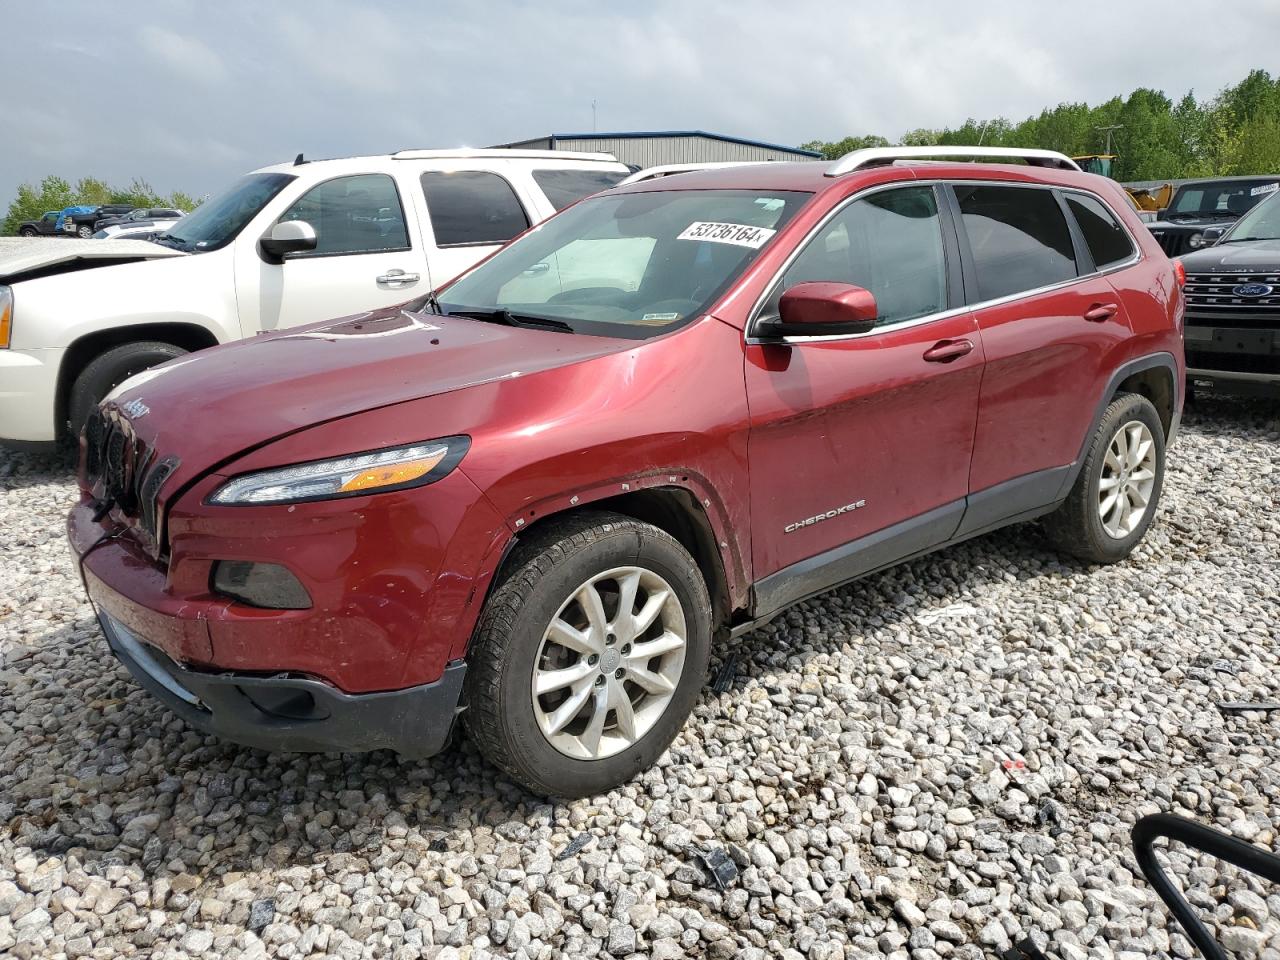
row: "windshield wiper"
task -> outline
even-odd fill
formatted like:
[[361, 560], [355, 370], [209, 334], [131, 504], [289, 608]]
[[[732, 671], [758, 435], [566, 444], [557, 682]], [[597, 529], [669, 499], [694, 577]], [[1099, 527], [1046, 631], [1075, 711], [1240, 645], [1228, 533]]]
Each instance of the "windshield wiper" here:
[[170, 247], [181, 250], [187, 250], [187, 243], [184, 241], [166, 232], [157, 235], [151, 238], [152, 241], [161, 245]]
[[456, 309], [449, 312], [447, 316], [459, 316], [482, 321], [517, 327], [543, 328], [557, 331], [573, 333], [574, 329], [570, 324], [557, 319], [532, 315], [517, 314], [506, 308], [499, 308], [492, 310], [484, 310]]
[[1258, 241], [1269, 241], [1280, 240], [1280, 236], [1272, 237], [1249, 237], [1231, 238], [1218, 241], [1218, 244], [1251, 242]]

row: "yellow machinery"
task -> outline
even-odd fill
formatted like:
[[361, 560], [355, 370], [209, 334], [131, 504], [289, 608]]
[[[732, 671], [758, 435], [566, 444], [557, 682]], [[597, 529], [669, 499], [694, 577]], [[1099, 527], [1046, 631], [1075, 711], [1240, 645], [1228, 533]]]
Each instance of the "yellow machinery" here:
[[[1153, 187], [1125, 187], [1139, 211], [1154, 212], [1165, 209], [1171, 201], [1174, 190], [1171, 183]], [[1084, 171], [1110, 177], [1116, 155], [1104, 154], [1077, 156], [1072, 158]]]
[[1084, 171], [1110, 177], [1112, 168], [1116, 155], [1095, 155], [1077, 156], [1072, 158], [1080, 167]]
[[1153, 212], [1167, 208], [1172, 199], [1174, 188], [1173, 183], [1166, 183], [1156, 187], [1126, 187], [1126, 189], [1140, 210]]

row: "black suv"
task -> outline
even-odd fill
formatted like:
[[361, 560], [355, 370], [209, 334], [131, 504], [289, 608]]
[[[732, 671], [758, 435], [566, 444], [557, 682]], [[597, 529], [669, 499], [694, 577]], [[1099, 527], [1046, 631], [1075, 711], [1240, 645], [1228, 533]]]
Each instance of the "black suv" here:
[[1185, 350], [1189, 385], [1197, 391], [1226, 394], [1268, 395], [1280, 398], [1280, 192], [1273, 191], [1265, 202], [1259, 204], [1228, 229], [1213, 245], [1179, 258], [1186, 272], [1186, 307]]
[[1254, 177], [1231, 177], [1186, 182], [1178, 186], [1168, 208], [1161, 212], [1159, 220], [1147, 225], [1168, 256], [1173, 257], [1207, 246], [1212, 242], [1212, 235], [1205, 237], [1206, 229], [1227, 227], [1272, 193], [1280, 189], [1280, 174]]

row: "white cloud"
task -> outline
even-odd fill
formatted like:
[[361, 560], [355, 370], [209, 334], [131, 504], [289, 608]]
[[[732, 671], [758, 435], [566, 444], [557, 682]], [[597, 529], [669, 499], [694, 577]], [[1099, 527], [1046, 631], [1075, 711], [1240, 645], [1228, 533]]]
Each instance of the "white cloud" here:
[[149, 25], [139, 30], [139, 37], [145, 49], [169, 67], [203, 84], [210, 85], [223, 82], [227, 79], [228, 72], [222, 60], [217, 53], [196, 37], [186, 35], [155, 25]]

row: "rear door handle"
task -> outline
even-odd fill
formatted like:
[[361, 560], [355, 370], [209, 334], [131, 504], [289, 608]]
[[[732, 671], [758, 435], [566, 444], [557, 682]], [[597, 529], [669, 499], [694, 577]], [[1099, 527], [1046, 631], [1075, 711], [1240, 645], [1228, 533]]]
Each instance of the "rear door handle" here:
[[377, 283], [397, 286], [417, 282], [420, 278], [419, 273], [408, 273], [400, 269], [392, 269], [376, 278]]
[[1092, 305], [1083, 315], [1084, 319], [1091, 322], [1103, 322], [1115, 316], [1118, 311], [1118, 306], [1114, 303], [1101, 303]]
[[923, 359], [928, 362], [948, 363], [973, 351], [974, 345], [969, 339], [956, 339], [954, 340], [941, 340], [923, 354]]

